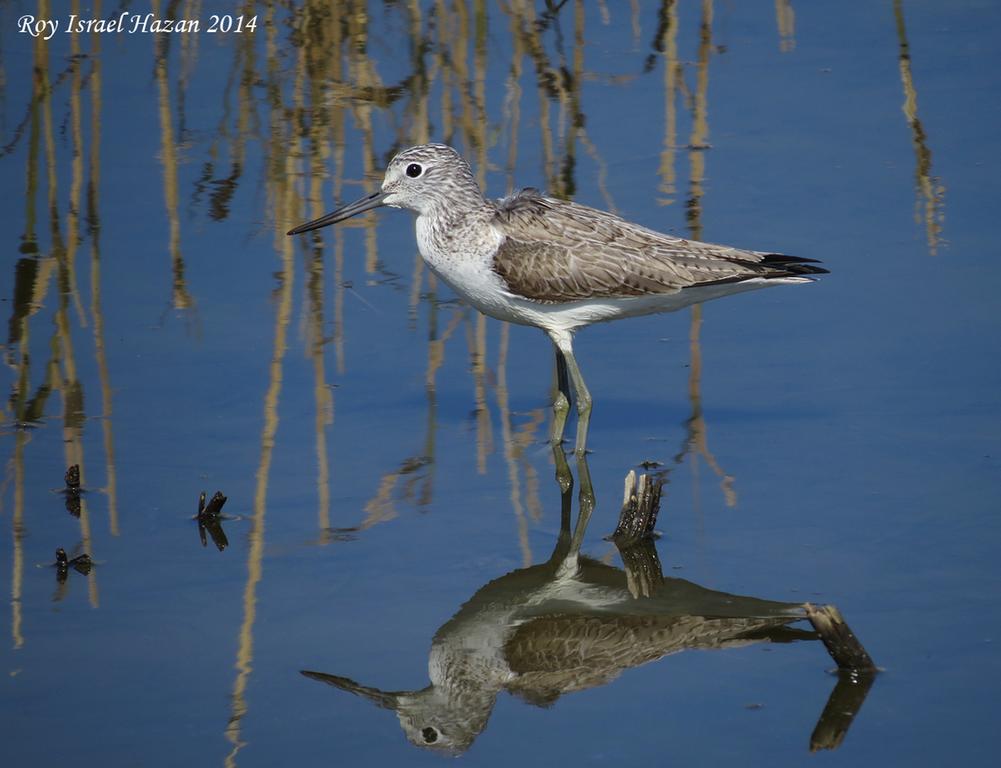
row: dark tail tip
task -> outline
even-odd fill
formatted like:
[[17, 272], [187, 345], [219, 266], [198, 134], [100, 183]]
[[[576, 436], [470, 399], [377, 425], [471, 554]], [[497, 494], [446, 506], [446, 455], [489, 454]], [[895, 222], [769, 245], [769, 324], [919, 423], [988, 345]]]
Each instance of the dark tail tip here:
[[767, 254], [758, 265], [773, 272], [766, 277], [780, 277], [821, 274], [829, 274], [829, 270], [821, 266], [819, 260], [778, 254]]

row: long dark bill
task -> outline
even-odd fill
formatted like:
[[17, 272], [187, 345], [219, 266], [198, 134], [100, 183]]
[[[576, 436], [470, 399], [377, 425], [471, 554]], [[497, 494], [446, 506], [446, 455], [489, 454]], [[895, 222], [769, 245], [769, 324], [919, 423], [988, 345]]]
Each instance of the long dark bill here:
[[365, 698], [382, 708], [396, 710], [399, 705], [400, 692], [384, 692], [379, 689], [362, 685], [348, 678], [306, 670], [301, 670], [301, 674], [308, 678], [319, 681]]
[[388, 193], [380, 191], [367, 196], [333, 211], [319, 218], [296, 227], [286, 232], [289, 236], [320, 228], [340, 222], [363, 212], [382, 206]]

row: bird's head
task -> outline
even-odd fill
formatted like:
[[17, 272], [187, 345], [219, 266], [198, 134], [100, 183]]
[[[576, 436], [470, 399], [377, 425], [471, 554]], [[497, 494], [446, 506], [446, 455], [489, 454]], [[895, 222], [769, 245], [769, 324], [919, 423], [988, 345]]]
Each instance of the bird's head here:
[[485, 727], [495, 700], [495, 694], [479, 695], [473, 692], [448, 692], [432, 685], [417, 691], [388, 692], [360, 684], [348, 678], [304, 670], [303, 675], [364, 698], [380, 707], [394, 711], [407, 738], [415, 746], [441, 753], [456, 756], [465, 752]]
[[420, 214], [481, 203], [482, 195], [468, 164], [456, 151], [447, 145], [430, 143], [411, 147], [398, 153], [389, 163], [380, 190], [339, 208], [324, 216], [294, 228], [286, 234], [293, 235], [327, 226], [381, 206], [404, 208]]

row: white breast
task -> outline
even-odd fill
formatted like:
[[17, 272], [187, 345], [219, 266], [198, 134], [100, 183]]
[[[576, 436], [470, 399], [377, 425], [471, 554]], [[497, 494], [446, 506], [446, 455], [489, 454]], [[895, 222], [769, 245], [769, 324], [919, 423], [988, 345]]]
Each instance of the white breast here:
[[[502, 235], [491, 227], [451, 230], [446, 249], [432, 228], [430, 217], [419, 216], [416, 221], [416, 237], [421, 255], [434, 273], [446, 283], [465, 301], [486, 314], [506, 321], [532, 324], [531, 320], [514, 311], [511, 296], [505, 283], [492, 268], [493, 256], [503, 239]], [[475, 238], [468, 235], [475, 231]]]

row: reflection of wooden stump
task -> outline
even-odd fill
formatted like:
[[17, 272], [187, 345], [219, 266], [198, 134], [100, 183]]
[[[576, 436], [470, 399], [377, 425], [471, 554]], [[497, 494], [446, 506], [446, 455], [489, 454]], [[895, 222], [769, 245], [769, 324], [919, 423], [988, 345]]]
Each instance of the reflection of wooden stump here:
[[650, 540], [645, 540], [626, 545], [621, 545], [616, 541], [626, 574], [628, 588], [633, 598], [644, 597], [649, 597], [664, 580], [661, 565], [654, 542]]
[[840, 672], [838, 682], [833, 690], [810, 738], [810, 751], [831, 750], [838, 748], [844, 739], [854, 719], [861, 707], [875, 679], [875, 670], [865, 673], [854, 673]]
[[223, 551], [229, 544], [228, 539], [222, 527], [221, 518], [216, 517], [214, 518], [199, 519], [198, 524], [200, 540], [203, 547], [207, 546], [207, 536], [210, 536], [214, 544], [219, 551]]
[[806, 602], [804, 606], [807, 617], [819, 635], [828, 651], [837, 664], [840, 671], [864, 674], [874, 674], [877, 670], [876, 665], [853, 633], [836, 607], [832, 605], [818, 607]]
[[79, 490], [67, 489], [65, 496], [65, 508], [73, 517], [80, 518], [82, 511], [81, 502], [81, 498]]

